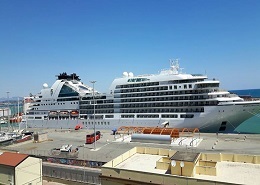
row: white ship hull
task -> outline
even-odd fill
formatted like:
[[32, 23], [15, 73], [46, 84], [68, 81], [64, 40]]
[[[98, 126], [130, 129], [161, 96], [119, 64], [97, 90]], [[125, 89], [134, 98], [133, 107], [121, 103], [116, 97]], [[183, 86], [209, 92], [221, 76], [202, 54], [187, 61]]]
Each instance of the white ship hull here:
[[[168, 127], [175, 128], [198, 128], [202, 132], [232, 132], [243, 122], [251, 117], [260, 113], [260, 101], [258, 102], [243, 102], [243, 104], [224, 105], [220, 106], [205, 107], [205, 112], [201, 113], [195, 113], [193, 118], [182, 118], [176, 119], [166, 118], [138, 118], [134, 119], [128, 118], [120, 119], [120, 114], [114, 114], [115, 118], [109, 119], [95, 119], [96, 125], [95, 124], [96, 129], [110, 129], [108, 130], [116, 129], [122, 126], [162, 127], [163, 127], [162, 123], [168, 121], [169, 123]], [[63, 119], [56, 118], [54, 119], [43, 119], [43, 116], [42, 119], [31, 119], [27, 120], [27, 126], [33, 128], [47, 128], [70, 129], [74, 129], [77, 124], [82, 123], [86, 129], [94, 129], [94, 119], [69, 119], [71, 118]], [[23, 126], [25, 126], [26, 122], [24, 119]]]
[[23, 119], [24, 126], [46, 128], [74, 129], [77, 124], [82, 124], [84, 128], [93, 129], [94, 127], [98, 129], [117, 129], [122, 126], [145, 127], [163, 127], [167, 126], [171, 128], [197, 128], [202, 132], [232, 132], [242, 123], [246, 120], [260, 113], [260, 100], [245, 101], [241, 97], [219, 88], [220, 83], [217, 79], [208, 80], [206, 75], [180, 73], [180, 69], [178, 63], [172, 63], [169, 70], [162, 70], [161, 73], [154, 75], [141, 75], [135, 76], [131, 73], [124, 72], [123, 77], [114, 79], [107, 94], [95, 91], [94, 86], [95, 81], [91, 81], [93, 88], [82, 83], [79, 78], [75, 73], [68, 75], [65, 73], [60, 74], [54, 84], [49, 88], [47, 84], [43, 84], [43, 88], [39, 94], [33, 97], [25, 98], [25, 115]]

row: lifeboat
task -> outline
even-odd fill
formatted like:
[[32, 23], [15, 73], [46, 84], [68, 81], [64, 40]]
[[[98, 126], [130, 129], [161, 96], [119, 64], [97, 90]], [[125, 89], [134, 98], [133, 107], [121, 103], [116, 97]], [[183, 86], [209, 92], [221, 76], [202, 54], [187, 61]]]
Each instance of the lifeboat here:
[[75, 111], [71, 111], [71, 116], [78, 116], [79, 114], [79, 113], [76, 109]]
[[68, 117], [69, 116], [69, 112], [67, 111], [62, 111], [58, 114], [61, 116]]
[[49, 117], [57, 117], [58, 116], [58, 112], [54, 111], [50, 111], [49, 113]]

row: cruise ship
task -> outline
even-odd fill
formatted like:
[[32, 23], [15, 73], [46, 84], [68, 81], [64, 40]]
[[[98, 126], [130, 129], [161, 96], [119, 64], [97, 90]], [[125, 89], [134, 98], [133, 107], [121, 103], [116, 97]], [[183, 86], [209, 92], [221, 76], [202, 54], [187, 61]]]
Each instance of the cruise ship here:
[[83, 128], [91, 129], [95, 127], [97, 129], [116, 129], [122, 126], [163, 127], [178, 128], [197, 128], [202, 132], [225, 132], [231, 133], [243, 122], [251, 117], [260, 113], [260, 101], [246, 101], [238, 96], [220, 88], [220, 81], [215, 79], [209, 80], [206, 75], [194, 74], [187, 74], [183, 73], [177, 60], [171, 60], [169, 69], [161, 71], [157, 74], [135, 76], [132, 72], [124, 72], [122, 77], [114, 79], [109, 89], [109, 93], [100, 93], [94, 87], [95, 80], [88, 85], [81, 82], [80, 78], [74, 73], [70, 75], [64, 72], [58, 75], [54, 84], [50, 87], [45, 83], [42, 90], [35, 96], [25, 97], [24, 106], [24, 116], [23, 123], [30, 127], [57, 128], [74, 129], [76, 125], [81, 124]]

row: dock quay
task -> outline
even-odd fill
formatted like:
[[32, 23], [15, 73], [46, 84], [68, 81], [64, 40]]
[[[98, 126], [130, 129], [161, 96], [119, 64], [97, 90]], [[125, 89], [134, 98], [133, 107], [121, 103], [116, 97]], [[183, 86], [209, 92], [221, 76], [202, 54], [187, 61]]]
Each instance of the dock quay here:
[[[179, 151], [185, 151], [197, 153], [230, 153], [239, 154], [260, 155], [260, 134], [225, 134], [203, 133], [195, 133], [193, 137], [201, 141], [196, 145], [190, 145], [191, 138], [179, 138], [169, 144], [148, 143], [142, 142], [130, 142], [131, 135], [113, 135], [111, 130], [100, 130], [101, 134], [101, 138], [96, 143], [96, 148], [94, 148], [94, 144], [86, 144], [86, 135], [92, 133], [94, 130], [84, 129], [77, 130], [61, 129], [30, 129], [30, 131], [39, 132], [44, 132], [48, 134], [48, 140], [42, 142], [24, 141], [26, 142], [1, 147], [0, 152], [7, 151], [12, 151], [31, 155], [40, 157], [43, 159], [44, 165], [50, 167], [50, 164], [55, 165], [55, 169], [59, 165], [64, 165], [60, 168], [66, 168], [69, 164], [72, 168], [72, 165], [78, 166], [76, 170], [79, 171], [82, 169], [87, 171], [96, 170], [95, 176], [100, 173], [100, 167], [105, 163], [110, 161], [135, 147], [144, 147], [168, 149]], [[57, 156], [51, 156], [51, 150], [66, 144], [69, 144], [78, 149], [78, 156], [74, 159], [66, 160]], [[53, 172], [48, 171], [46, 172], [51, 177], [55, 177]], [[100, 183], [100, 180], [95, 180], [94, 183], [96, 182]], [[83, 160], [83, 164], [79, 162]], [[82, 179], [82, 175], [78, 175]], [[190, 142], [185, 142], [185, 140]], [[179, 141], [183, 140], [183, 142]]]
[[260, 153], [260, 134], [225, 134], [203, 133], [195, 134], [194, 137], [201, 139], [199, 146], [193, 147], [184, 142], [181, 146], [177, 143], [173, 144], [158, 144], [152, 143], [130, 142], [129, 135], [122, 136], [118, 135], [112, 135], [112, 131], [108, 130], [100, 130], [101, 134], [101, 139], [96, 142], [96, 149], [94, 150], [94, 144], [85, 144], [87, 134], [93, 132], [93, 130], [84, 129], [78, 130], [52, 129], [33, 129], [34, 132], [40, 131], [48, 133], [48, 140], [43, 142], [35, 143], [32, 140], [7, 146], [0, 148], [3, 150], [17, 151], [21, 153], [31, 154], [33, 155], [50, 156], [51, 149], [59, 147], [66, 144], [69, 144], [79, 149], [78, 159], [86, 159], [94, 161], [98, 161], [107, 162], [136, 146], [151, 147], [169, 148], [180, 151], [190, 150], [189, 151], [213, 153], [231, 153], [259, 155]]

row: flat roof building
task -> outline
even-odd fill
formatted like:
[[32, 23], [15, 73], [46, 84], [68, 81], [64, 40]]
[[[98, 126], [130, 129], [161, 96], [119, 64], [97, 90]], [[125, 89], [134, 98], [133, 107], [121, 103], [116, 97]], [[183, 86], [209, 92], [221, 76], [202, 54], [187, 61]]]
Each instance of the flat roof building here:
[[198, 153], [190, 151], [177, 151], [169, 149], [152, 148], [144, 147], [136, 147], [123, 154], [103, 165], [101, 169], [101, 179], [102, 185], [117, 185], [130, 184], [134, 185], [141, 184], [158, 184], [181, 185], [183, 184], [198, 185], [204, 184], [211, 185], [221, 184], [225, 185], [229, 184], [255, 184], [255, 182], [260, 182], [260, 155], [229, 154], [213, 153]]
[[16, 153], [6, 152], [5, 152], [0, 155], [0, 184], [17, 185], [42, 185], [42, 160], [38, 158], [30, 157], [29, 155]]

